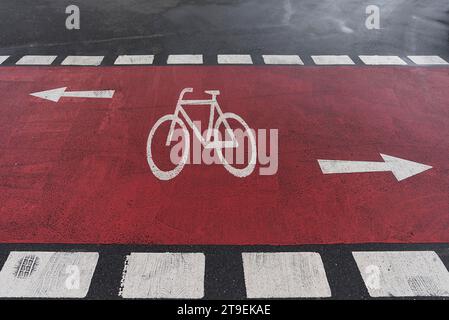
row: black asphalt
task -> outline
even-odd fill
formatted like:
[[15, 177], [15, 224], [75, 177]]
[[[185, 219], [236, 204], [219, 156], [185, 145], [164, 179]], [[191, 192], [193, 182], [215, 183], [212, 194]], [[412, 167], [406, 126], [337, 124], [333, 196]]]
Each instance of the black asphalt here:
[[[0, 55], [53, 54], [117, 55], [122, 54], [175, 54], [190, 53], [213, 54], [225, 53], [268, 54], [298, 54], [302, 55], [325, 54], [387, 54], [404, 56], [416, 54], [449, 55], [449, 1], [445, 0], [250, 0], [79, 0], [1, 0], [0, 5]], [[65, 8], [71, 4], [79, 5], [81, 13], [81, 30], [67, 30], [65, 26]], [[365, 26], [366, 15], [365, 10], [368, 5], [377, 5], [380, 9], [380, 30], [368, 30]]]
[[[205, 300], [235, 300], [246, 299], [246, 295], [242, 257], [242, 252], [318, 252], [321, 256], [332, 295], [328, 300], [357, 299], [372, 300], [365, 286], [352, 254], [355, 251], [435, 251], [449, 270], [449, 245], [441, 243], [437, 244], [370, 244], [278, 246], [244, 246], [158, 245], [108, 245], [82, 244], [78, 245], [70, 244], [0, 244], [0, 268], [2, 267], [10, 251], [54, 251], [99, 252], [99, 259], [86, 299], [123, 299], [118, 295], [126, 256], [133, 252], [197, 252], [204, 253], [206, 258], [205, 273]], [[413, 299], [426, 300], [430, 299], [449, 300], [447, 297], [414, 297]], [[408, 298], [375, 298], [379, 300], [399, 299], [403, 300]]]

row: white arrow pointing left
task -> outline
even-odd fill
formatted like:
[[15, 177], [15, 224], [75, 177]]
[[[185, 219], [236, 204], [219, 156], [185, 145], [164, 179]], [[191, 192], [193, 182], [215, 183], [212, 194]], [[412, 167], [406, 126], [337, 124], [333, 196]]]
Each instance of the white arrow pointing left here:
[[58, 88], [39, 92], [31, 93], [30, 95], [55, 102], [59, 101], [61, 97], [89, 98], [112, 98], [114, 94], [115, 90], [108, 90], [86, 91], [66, 91], [67, 87]]

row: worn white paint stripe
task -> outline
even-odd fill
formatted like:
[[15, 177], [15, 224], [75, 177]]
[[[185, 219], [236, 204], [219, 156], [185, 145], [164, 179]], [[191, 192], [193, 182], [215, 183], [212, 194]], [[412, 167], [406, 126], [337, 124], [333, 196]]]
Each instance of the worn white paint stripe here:
[[67, 56], [61, 64], [62, 65], [71, 65], [90, 66], [97, 66], [101, 64], [104, 58], [104, 56]]
[[58, 57], [54, 55], [28, 55], [23, 57], [15, 63], [18, 65], [50, 65], [54, 62], [53, 61]]
[[0, 64], [1, 64], [9, 58], [9, 56], [0, 56]]
[[132, 253], [127, 258], [122, 280], [122, 286], [119, 294], [124, 298], [173, 298], [196, 299], [202, 298], [204, 294], [205, 258], [204, 253]]
[[438, 56], [408, 56], [408, 58], [418, 65], [445, 65], [449, 64], [449, 63], [440, 57]]
[[114, 94], [115, 90], [98, 90], [96, 91], [67, 91], [62, 95], [65, 97], [69, 97], [88, 98], [112, 98]]
[[391, 251], [387, 252], [352, 252], [369, 293], [373, 297], [391, 297], [434, 296], [449, 296], [449, 273], [444, 265], [436, 253], [432, 251]]
[[141, 65], [152, 64], [154, 60], [154, 55], [121, 55], [119, 56], [118, 56], [114, 63], [114, 64], [119, 65]]
[[183, 55], [169, 55], [167, 60], [167, 64], [203, 64], [203, 56], [200, 54], [188, 55], [190, 54], [185, 54]]
[[359, 55], [359, 58], [362, 60], [364, 64], [369, 65], [407, 65], [407, 63], [402, 59], [398, 56], [389, 56], [369, 55]]
[[238, 54], [234, 55], [230, 54], [225, 54], [223, 55], [219, 55], [217, 56], [217, 60], [219, 64], [254, 64], [250, 55], [242, 54]]
[[353, 65], [354, 63], [350, 57], [346, 55], [315, 55], [311, 56], [313, 60], [316, 65]]
[[304, 65], [304, 64], [300, 57], [296, 55], [262, 55], [265, 64], [272, 64], [279, 65], [277, 64], [284, 65]]
[[243, 261], [246, 290], [248, 298], [280, 298], [311, 297], [330, 297], [331, 293], [322, 261], [319, 253], [307, 252], [286, 252], [282, 253], [242, 253]]
[[0, 297], [19, 298], [84, 298], [87, 294], [98, 259], [98, 253], [94, 252], [19, 252], [15, 251], [10, 253], [0, 273]]

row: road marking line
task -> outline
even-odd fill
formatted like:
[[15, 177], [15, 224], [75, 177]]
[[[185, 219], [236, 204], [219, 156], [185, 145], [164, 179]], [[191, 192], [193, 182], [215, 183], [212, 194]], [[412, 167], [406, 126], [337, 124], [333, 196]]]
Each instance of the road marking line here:
[[265, 64], [269, 64], [292, 65], [304, 65], [304, 64], [300, 57], [296, 55], [262, 55]]
[[89, 66], [97, 66], [101, 64], [104, 58], [104, 56], [67, 56], [61, 64], [62, 65], [70, 65]]
[[30, 93], [30, 95], [43, 99], [55, 102], [59, 101], [61, 97], [84, 98], [92, 98], [101, 99], [112, 98], [116, 90], [103, 90], [81, 91], [66, 91], [67, 87], [58, 88], [39, 92]]
[[126, 259], [124, 272], [123, 270], [122, 284], [119, 295], [125, 298], [172, 298], [199, 299], [204, 296], [205, 258], [204, 253], [131, 253]]
[[199, 54], [190, 55], [186, 54], [177, 54], [175, 55], [169, 55], [167, 60], [167, 64], [203, 64], [203, 55]]
[[26, 55], [28, 56], [23, 56], [20, 60], [16, 62], [16, 65], [50, 65], [54, 62], [53, 61], [58, 57], [54, 55], [47, 56], [43, 55]]
[[[408, 63], [398, 56], [390, 55], [359, 55], [360, 60], [366, 65], [414, 65]], [[316, 65], [355, 65], [354, 61], [347, 55], [313, 55], [312, 58]], [[115, 60], [114, 65], [153, 65], [155, 55], [119, 55]], [[304, 63], [298, 55], [262, 55], [265, 65], [304, 65]], [[67, 56], [60, 65], [98, 66], [102, 63], [104, 56]], [[174, 54], [168, 56], [167, 64], [203, 64], [203, 54]], [[254, 64], [250, 54], [218, 54], [217, 58], [218, 64]], [[15, 65], [51, 65], [57, 57], [48, 55], [24, 55]], [[439, 56], [422, 56], [407, 56], [416, 65], [449, 65], [449, 63]], [[0, 64], [7, 60], [10, 56], [0, 56]]]
[[369, 55], [359, 55], [359, 58], [367, 65], [407, 65], [407, 63], [402, 59], [398, 56], [389, 56]]
[[384, 154], [379, 154], [383, 158], [383, 162], [367, 161], [327, 160], [318, 159], [318, 162], [323, 174], [332, 174], [355, 173], [380, 172], [384, 172], [391, 171], [397, 180], [401, 181], [408, 178], [433, 168], [431, 166], [404, 159], [391, 156]]
[[315, 55], [311, 56], [313, 60], [316, 65], [354, 65], [354, 63], [350, 57], [346, 55]]
[[154, 55], [121, 55], [119, 56], [118, 56], [114, 63], [114, 64], [119, 65], [142, 65], [153, 64], [154, 59]]
[[331, 293], [322, 261], [319, 253], [307, 252], [296, 253], [294, 252], [285, 252], [281, 253], [242, 253], [243, 261], [244, 273], [247, 295], [248, 298], [285, 298], [308, 297], [330, 297]]
[[9, 58], [9, 56], [0, 56], [0, 64], [1, 64]]
[[83, 298], [87, 295], [95, 268], [97, 264], [99, 254], [95, 252], [46, 252], [32, 251], [28, 252], [16, 251], [12, 251], [9, 255], [0, 273], [0, 297], [17, 298]]
[[219, 55], [217, 56], [217, 60], [219, 64], [254, 64], [250, 55], [242, 54], [235, 55], [229, 54], [222, 54], [224, 55]]
[[449, 63], [440, 57], [438, 56], [408, 56], [408, 58], [418, 65], [445, 65], [449, 64]]
[[444, 265], [436, 253], [432, 251], [385, 251], [381, 252], [353, 252], [353, 255], [363, 279], [371, 297], [404, 297], [427, 296], [449, 296], [449, 273]]

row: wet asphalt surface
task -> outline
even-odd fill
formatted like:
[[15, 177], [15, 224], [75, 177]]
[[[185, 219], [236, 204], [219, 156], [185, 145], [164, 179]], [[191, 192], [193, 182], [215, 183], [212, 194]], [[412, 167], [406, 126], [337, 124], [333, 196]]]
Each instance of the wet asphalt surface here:
[[[449, 56], [449, 2], [445, 0], [301, 0], [189, 0], [77, 0], [1, 0], [0, 5], [0, 54], [6, 55], [37, 54], [83, 54], [87, 55], [152, 54], [171, 54], [194, 53], [210, 54], [229, 53], [264, 54], [298, 54], [302, 55], [325, 54], [381, 54], [402, 55], [427, 54]], [[81, 13], [81, 30], [66, 30], [65, 25], [66, 15], [65, 8], [72, 3], [78, 5]], [[377, 5], [380, 10], [380, 30], [369, 30], [364, 26], [367, 15], [365, 11], [368, 5]]]

